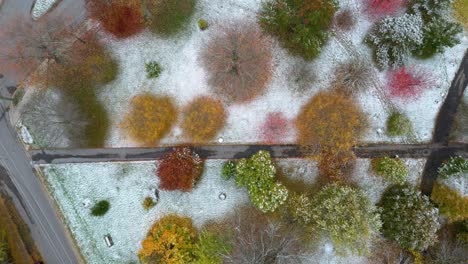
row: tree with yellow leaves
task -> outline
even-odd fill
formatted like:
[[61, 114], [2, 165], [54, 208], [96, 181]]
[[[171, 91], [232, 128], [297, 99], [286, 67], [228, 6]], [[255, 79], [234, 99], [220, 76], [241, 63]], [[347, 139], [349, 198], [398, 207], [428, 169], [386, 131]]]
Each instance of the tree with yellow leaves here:
[[142, 94], [134, 97], [131, 102], [131, 108], [129, 112], [125, 117], [122, 126], [123, 128], [129, 136], [139, 143], [145, 146], [153, 146], [157, 144], [157, 142], [169, 132], [177, 117], [177, 110], [172, 98], [165, 96], [157, 96], [150, 94]]
[[226, 118], [226, 113], [222, 103], [218, 100], [208, 97], [199, 97], [192, 101], [184, 110], [184, 114], [182, 128], [185, 136], [197, 143], [209, 141], [215, 137], [220, 130], [224, 127]]
[[340, 176], [341, 170], [341, 164], [347, 164], [352, 159], [353, 155], [351, 149], [357, 142], [359, 138], [364, 132], [367, 123], [364, 115], [358, 105], [350, 99], [344, 97], [338, 94], [327, 92], [319, 92], [303, 107], [296, 120], [296, 125], [298, 132], [298, 143], [308, 148], [312, 148], [316, 154], [320, 154], [319, 163], [327, 166], [321, 166], [322, 172], [325, 172], [326, 176]]
[[139, 252], [139, 258], [142, 264], [162, 263], [167, 264], [180, 264], [191, 263], [196, 259], [193, 253], [196, 239], [196, 231], [190, 218], [173, 215], [168, 215], [163, 217], [152, 226], [148, 233], [146, 239], [142, 241], [142, 247]]

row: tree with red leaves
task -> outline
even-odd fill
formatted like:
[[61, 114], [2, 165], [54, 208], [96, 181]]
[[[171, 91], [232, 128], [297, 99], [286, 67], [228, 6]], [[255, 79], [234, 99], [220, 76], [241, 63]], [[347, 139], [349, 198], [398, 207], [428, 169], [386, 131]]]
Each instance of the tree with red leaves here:
[[404, 9], [406, 5], [406, 0], [364, 0], [364, 4], [366, 13], [371, 17], [374, 18], [381, 18], [387, 16], [391, 16], [396, 14], [400, 11], [404, 11]]
[[160, 188], [164, 190], [180, 190], [186, 192], [191, 191], [196, 181], [200, 176], [203, 170], [203, 162], [198, 155], [186, 147], [179, 147], [166, 155], [160, 164], [157, 171], [157, 175], [160, 179]]
[[401, 68], [394, 70], [389, 71], [387, 75], [387, 83], [388, 91], [391, 96], [403, 99], [414, 99], [421, 95], [424, 90], [430, 88], [433, 83], [430, 77], [428, 72], [414, 67], [401, 67]]
[[261, 134], [262, 140], [268, 143], [272, 143], [280, 141], [286, 137], [290, 126], [290, 121], [285, 117], [283, 113], [279, 112], [270, 112], [267, 116], [265, 121], [261, 127]]
[[126, 38], [140, 32], [144, 29], [145, 25], [142, 6], [140, 0], [87, 0], [86, 8], [90, 17], [99, 21], [104, 29], [118, 38]]

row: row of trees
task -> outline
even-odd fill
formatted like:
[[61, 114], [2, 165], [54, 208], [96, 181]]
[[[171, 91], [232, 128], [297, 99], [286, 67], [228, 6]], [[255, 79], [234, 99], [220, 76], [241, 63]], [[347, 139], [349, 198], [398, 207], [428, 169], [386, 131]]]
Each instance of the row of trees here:
[[[228, 180], [233, 178], [239, 187], [246, 187], [254, 208], [240, 208], [233, 214], [220, 221], [209, 223], [198, 234], [189, 219], [172, 215], [161, 218], [152, 228], [143, 242], [139, 255], [142, 262], [159, 261], [163, 263], [231, 263], [299, 263], [312, 248], [310, 242], [316, 238], [325, 236], [332, 241], [336, 253], [343, 254], [369, 254], [371, 242], [381, 234], [402, 249], [413, 251], [416, 256], [421, 257], [416, 252], [424, 251], [436, 243], [437, 239], [436, 233], [440, 226], [438, 209], [423, 195], [412, 186], [404, 182], [399, 175], [405, 174], [398, 160], [380, 159], [373, 166], [377, 173], [391, 182], [398, 182], [386, 190], [378, 204], [374, 206], [362, 189], [340, 182], [326, 184], [314, 194], [290, 192], [276, 177], [276, 168], [268, 152], [261, 151], [247, 159], [242, 159], [237, 162], [227, 162], [223, 168], [223, 177]], [[446, 171], [453, 175], [453, 167], [458, 172], [464, 172], [466, 164], [458, 159], [450, 161], [439, 170], [442, 176]], [[374, 255], [382, 261], [386, 256]], [[185, 166], [178, 162], [173, 168]], [[191, 164], [192, 169], [197, 169], [199, 165]], [[192, 155], [186, 150], [185, 156]], [[178, 173], [172, 170], [173, 176]]]

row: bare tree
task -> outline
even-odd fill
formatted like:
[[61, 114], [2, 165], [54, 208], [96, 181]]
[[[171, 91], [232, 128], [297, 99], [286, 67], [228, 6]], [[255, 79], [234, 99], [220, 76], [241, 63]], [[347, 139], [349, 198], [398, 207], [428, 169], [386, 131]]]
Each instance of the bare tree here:
[[242, 208], [237, 211], [234, 217], [230, 220], [227, 226], [233, 231], [232, 251], [229, 255], [225, 256], [225, 263], [239, 264], [243, 263], [256, 264], [286, 264], [301, 263], [301, 257], [304, 249], [303, 245], [302, 234], [295, 226], [282, 222], [269, 220], [266, 215], [254, 208]]
[[52, 63], [61, 63], [65, 62], [70, 54], [66, 49], [75, 39], [85, 44], [85, 41], [76, 35], [77, 27], [72, 25], [67, 24], [65, 17], [55, 16], [49, 19], [42, 19], [34, 23], [31, 20], [24, 17], [18, 16], [10, 23], [3, 26], [0, 32], [0, 45], [3, 47], [0, 51], [0, 58], [8, 67], [23, 71], [27, 74], [35, 70], [37, 66], [43, 62]]
[[202, 55], [202, 61], [204, 66], [208, 73], [208, 81], [216, 93], [220, 94], [235, 102], [242, 102], [250, 100], [262, 93], [271, 77], [272, 73], [272, 63], [271, 44], [267, 37], [255, 26], [255, 23], [239, 23], [220, 28], [209, 42]]
[[22, 120], [23, 124], [31, 134], [36, 145], [41, 148], [50, 147], [58, 148], [79, 147], [85, 145], [86, 141], [84, 137], [86, 127], [88, 124], [84, 115], [79, 110], [77, 106], [59, 91], [51, 89], [38, 92], [25, 106], [22, 115]]
[[0, 33], [0, 60], [10, 69], [15, 69], [28, 76], [33, 73], [30, 80], [37, 84], [62, 88], [80, 88], [97, 84], [103, 84], [113, 79], [118, 72], [117, 65], [99, 42], [94, 26], [87, 29], [85, 25], [76, 25], [68, 23], [67, 17], [58, 15], [50, 18], [37, 21], [33, 24], [30, 20], [18, 16], [12, 23], [4, 26]]
[[401, 248], [395, 243], [384, 239], [379, 239], [373, 246], [372, 251], [372, 255], [368, 257], [367, 262], [369, 264], [409, 264], [413, 263], [413, 259], [410, 253], [405, 250]]

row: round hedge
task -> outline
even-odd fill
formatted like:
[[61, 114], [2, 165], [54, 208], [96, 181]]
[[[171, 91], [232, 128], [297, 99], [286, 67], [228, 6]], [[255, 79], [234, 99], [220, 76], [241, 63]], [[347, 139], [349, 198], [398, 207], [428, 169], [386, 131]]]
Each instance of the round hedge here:
[[94, 216], [101, 216], [105, 215], [110, 208], [110, 203], [106, 200], [101, 200], [92, 207], [94, 208], [91, 208], [91, 214]]
[[405, 114], [397, 112], [393, 112], [388, 118], [386, 126], [386, 130], [388, 135], [393, 137], [398, 136], [406, 136], [411, 134], [413, 130], [411, 121], [409, 119]]
[[426, 196], [415, 190], [412, 186], [407, 184], [403, 185], [393, 185], [385, 192], [380, 203], [382, 209], [381, 218], [383, 222], [382, 230], [385, 237], [395, 241], [403, 248], [408, 249], [421, 251], [426, 249], [437, 241], [437, 237], [436, 233], [439, 227], [438, 216], [438, 210], [432, 204]]
[[402, 184], [405, 182], [408, 175], [408, 170], [405, 164], [401, 159], [395, 158], [384, 157], [382, 158], [377, 158], [372, 160], [371, 164], [373, 172], [377, 175], [382, 177], [386, 180], [398, 184]]
[[194, 100], [184, 109], [182, 127], [183, 132], [187, 137], [196, 142], [205, 142], [213, 139], [224, 126], [226, 121], [226, 112], [221, 101], [207, 97], [199, 97]]

